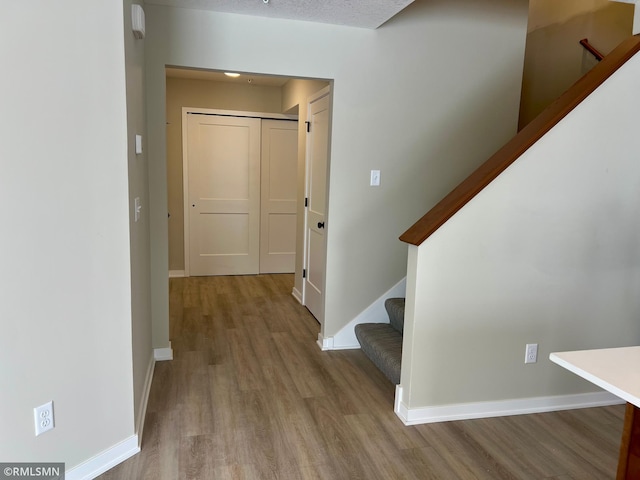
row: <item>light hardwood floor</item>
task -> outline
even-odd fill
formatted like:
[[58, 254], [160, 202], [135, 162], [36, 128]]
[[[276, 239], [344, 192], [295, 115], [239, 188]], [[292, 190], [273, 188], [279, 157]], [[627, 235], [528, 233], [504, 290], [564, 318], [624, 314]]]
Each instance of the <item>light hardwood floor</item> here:
[[293, 275], [249, 276], [176, 279], [170, 281], [170, 331], [175, 360], [156, 364], [140, 453], [100, 477], [105, 480], [118, 479], [429, 479], [533, 479], [580, 480], [614, 478], [625, 407], [619, 406], [405, 427], [393, 412], [394, 387], [359, 350], [321, 352], [316, 344], [319, 324], [292, 296]]

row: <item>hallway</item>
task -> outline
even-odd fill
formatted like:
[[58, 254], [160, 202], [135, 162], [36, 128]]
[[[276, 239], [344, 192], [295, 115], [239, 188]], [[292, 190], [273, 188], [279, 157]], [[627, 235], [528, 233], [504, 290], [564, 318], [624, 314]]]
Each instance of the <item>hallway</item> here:
[[106, 480], [125, 479], [385, 479], [554, 479], [558, 480], [613, 479], [615, 471], [624, 410], [622, 406], [405, 427], [393, 413], [394, 387], [359, 350], [321, 352], [316, 344], [319, 324], [292, 296], [293, 274], [252, 276], [179, 278], [170, 280], [171, 338], [175, 360], [156, 364], [140, 453], [98, 478]]

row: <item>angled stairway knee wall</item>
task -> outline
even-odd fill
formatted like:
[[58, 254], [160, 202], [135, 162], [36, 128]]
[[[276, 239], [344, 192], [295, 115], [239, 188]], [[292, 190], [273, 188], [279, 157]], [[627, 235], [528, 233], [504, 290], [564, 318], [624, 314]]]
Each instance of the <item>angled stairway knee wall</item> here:
[[359, 349], [360, 347], [354, 331], [356, 325], [362, 323], [390, 323], [385, 308], [384, 303], [387, 298], [400, 297], [404, 297], [406, 290], [406, 276], [377, 299], [344, 327], [335, 335], [331, 337], [324, 337], [319, 333], [318, 344], [322, 350]]
[[[640, 290], [640, 233], [638, 226], [640, 191], [638, 187], [640, 139], [637, 134], [637, 115], [640, 110], [640, 55], [636, 55], [453, 217], [408, 256], [416, 263], [408, 265], [404, 352], [401, 384], [405, 387], [405, 406], [410, 410], [431, 406], [442, 406], [595, 393], [596, 388], [548, 361], [550, 352], [635, 345], [640, 337], [640, 302], [636, 293]], [[524, 365], [525, 344], [539, 343], [538, 363]]]

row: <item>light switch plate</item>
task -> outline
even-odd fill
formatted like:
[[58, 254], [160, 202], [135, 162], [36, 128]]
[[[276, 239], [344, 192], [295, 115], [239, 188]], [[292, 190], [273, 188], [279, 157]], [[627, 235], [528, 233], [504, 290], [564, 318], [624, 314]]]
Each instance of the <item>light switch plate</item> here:
[[370, 186], [379, 186], [380, 184], [380, 170], [371, 170], [370, 182]]
[[142, 136], [137, 134], [135, 136], [135, 153], [137, 154], [141, 154], [143, 153], [142, 142]]
[[138, 222], [140, 218], [142, 205], [141, 207], [141, 204], [140, 197], [136, 197], [134, 201], [134, 216], [135, 222]]

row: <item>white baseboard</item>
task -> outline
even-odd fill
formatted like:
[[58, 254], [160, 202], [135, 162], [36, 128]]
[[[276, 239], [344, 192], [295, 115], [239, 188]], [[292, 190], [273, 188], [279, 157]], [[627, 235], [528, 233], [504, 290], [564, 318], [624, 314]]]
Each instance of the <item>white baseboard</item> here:
[[169, 342], [169, 347], [163, 348], [155, 348], [154, 351], [154, 359], [157, 361], [162, 361], [173, 360], [173, 351], [171, 347], [171, 342]]
[[183, 270], [169, 270], [169, 278], [178, 278], [185, 277], [185, 271]]
[[302, 295], [300, 291], [298, 289], [294, 287], [292, 291], [292, 294], [295, 299], [301, 304], [302, 304]]
[[394, 411], [399, 418], [406, 424], [404, 420], [406, 417], [407, 409], [402, 400], [403, 396], [403, 387], [399, 384], [397, 384], [395, 390], [394, 407]]
[[340, 350], [355, 349], [361, 349], [359, 344], [356, 340], [355, 344], [336, 344], [335, 337], [323, 337], [321, 333], [319, 333], [317, 342], [316, 342], [322, 351]]
[[319, 333], [318, 336], [317, 344], [320, 348], [323, 351], [332, 350], [333, 344], [333, 339], [332, 337], [328, 338], [325, 339], [322, 334], [323, 333]]
[[462, 404], [457, 404], [409, 409], [402, 400], [402, 387], [397, 384], [394, 408], [395, 413], [405, 425], [412, 425], [450, 421], [528, 414], [613, 405], [624, 403], [621, 399], [607, 392], [599, 392], [569, 395], [527, 398], [523, 399], [488, 402], [481, 402]]
[[153, 376], [155, 364], [155, 353], [154, 351], [150, 358], [144, 385], [142, 396], [140, 399], [138, 419], [137, 418], [136, 432], [139, 441], [139, 445], [141, 445], [147, 408]]
[[134, 435], [115, 445], [96, 456], [67, 471], [65, 475], [66, 480], [91, 480], [136, 454], [140, 451], [138, 436]]
[[389, 323], [389, 319], [385, 309], [384, 304], [387, 298], [405, 297], [406, 293], [406, 276], [377, 299], [370, 305], [353, 319], [334, 336], [324, 339], [324, 349], [322, 345], [320, 347], [325, 350], [359, 349], [360, 345], [355, 335], [355, 325], [362, 323]]

